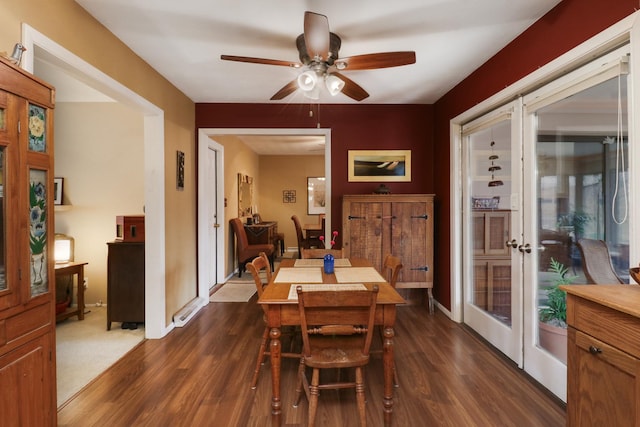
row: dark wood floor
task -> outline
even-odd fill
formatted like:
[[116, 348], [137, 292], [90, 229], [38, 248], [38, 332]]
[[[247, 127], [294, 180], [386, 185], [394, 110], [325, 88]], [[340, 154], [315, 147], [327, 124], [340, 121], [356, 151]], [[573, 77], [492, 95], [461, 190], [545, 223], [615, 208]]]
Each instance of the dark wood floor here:
[[[249, 386], [263, 325], [262, 314], [254, 296], [249, 303], [213, 303], [204, 308], [186, 327], [174, 330], [162, 340], [146, 340], [60, 409], [58, 415], [59, 426], [243, 426], [270, 426], [270, 371], [268, 362], [263, 366], [257, 390], [251, 390]], [[565, 426], [564, 406], [535, 385], [519, 370], [465, 328], [451, 321], [440, 312], [430, 316], [422, 306], [402, 306], [399, 310], [396, 332], [396, 360], [400, 385], [396, 390], [394, 409], [394, 425], [399, 427], [448, 426]], [[353, 390], [325, 391], [320, 397], [317, 425], [334, 427], [359, 425]], [[307, 403], [305, 398], [298, 408], [292, 408], [296, 361], [283, 358], [283, 426], [305, 426]], [[368, 424], [375, 427], [382, 425], [382, 363], [377, 355], [366, 371]]]

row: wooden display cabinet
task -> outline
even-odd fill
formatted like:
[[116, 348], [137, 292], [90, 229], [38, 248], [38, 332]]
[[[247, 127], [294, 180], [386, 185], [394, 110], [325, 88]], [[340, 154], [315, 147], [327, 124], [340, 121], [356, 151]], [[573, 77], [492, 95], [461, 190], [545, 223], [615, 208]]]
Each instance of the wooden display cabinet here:
[[486, 211], [478, 210], [473, 212], [472, 219], [473, 223], [474, 297], [473, 303], [478, 307], [502, 319], [511, 319], [511, 248], [505, 244], [509, 240], [510, 226], [510, 210], [498, 210]]
[[0, 344], [0, 423], [4, 426], [56, 426], [55, 333], [55, 285], [53, 247], [54, 235], [53, 169], [53, 112], [55, 91], [51, 86], [0, 57], [0, 222]]
[[396, 288], [426, 288], [430, 311], [433, 312], [434, 306], [432, 289], [433, 281], [434, 195], [410, 194], [374, 195], [343, 195], [343, 248], [345, 257], [362, 258], [369, 260], [378, 271], [382, 271], [382, 265], [385, 254], [392, 254], [400, 258], [403, 264], [397, 283]]

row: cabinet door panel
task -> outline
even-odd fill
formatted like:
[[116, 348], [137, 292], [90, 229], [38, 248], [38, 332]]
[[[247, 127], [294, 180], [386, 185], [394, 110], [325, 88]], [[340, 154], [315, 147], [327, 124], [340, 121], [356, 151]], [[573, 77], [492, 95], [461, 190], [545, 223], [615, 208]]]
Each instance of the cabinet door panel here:
[[0, 381], [3, 391], [0, 395], [0, 412], [3, 426], [43, 426], [50, 425], [51, 411], [51, 399], [49, 395], [50, 382], [49, 371], [52, 364], [49, 356], [50, 352], [49, 337], [44, 336], [25, 345], [14, 351], [0, 357]]
[[[431, 259], [430, 252], [432, 246], [428, 247], [426, 238], [429, 221], [433, 221], [426, 202], [393, 202], [392, 207], [393, 223], [391, 245], [391, 253], [400, 257], [403, 263], [403, 268], [400, 273], [398, 282], [431, 282], [433, 275], [433, 267], [429, 261]], [[416, 238], [416, 236], [425, 236], [425, 238]]]
[[2, 119], [0, 126], [0, 255], [0, 311], [18, 304], [20, 297], [18, 277], [19, 254], [18, 239], [11, 238], [10, 232], [19, 229], [18, 213], [14, 207], [18, 206], [18, 168], [9, 165], [19, 165], [19, 147], [17, 141], [17, 131], [12, 124], [18, 122], [18, 99], [10, 94], [0, 91], [0, 108]]
[[[575, 357], [570, 365], [569, 382], [579, 380], [573, 398], [569, 400], [567, 413], [572, 415], [570, 419], [570, 425], [583, 426], [600, 426], [609, 425], [619, 427], [636, 426], [638, 392], [637, 381], [637, 374], [640, 367], [640, 361], [633, 357], [588, 335], [575, 331]], [[576, 416], [576, 420], [571, 420], [572, 416]], [[570, 408], [574, 403], [576, 408]], [[569, 389], [574, 385], [570, 384]]]
[[381, 267], [382, 239], [382, 222], [383, 208], [382, 203], [360, 202], [351, 202], [347, 220], [349, 243], [346, 249], [349, 257], [367, 259], [377, 268]]

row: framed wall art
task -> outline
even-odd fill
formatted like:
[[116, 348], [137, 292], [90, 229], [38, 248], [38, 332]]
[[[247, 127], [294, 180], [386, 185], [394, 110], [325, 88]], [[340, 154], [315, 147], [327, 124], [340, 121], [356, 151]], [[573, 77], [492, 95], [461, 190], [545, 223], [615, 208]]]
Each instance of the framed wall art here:
[[54, 205], [62, 205], [63, 203], [63, 188], [64, 178], [59, 177], [55, 177], [54, 180]]
[[177, 151], [177, 189], [179, 190], [183, 190], [184, 188], [184, 170], [185, 156], [184, 152], [180, 151]]
[[307, 177], [308, 203], [308, 215], [320, 214], [325, 214], [326, 196], [326, 182], [325, 177]]
[[349, 150], [348, 155], [348, 180], [351, 182], [411, 182], [411, 150]]

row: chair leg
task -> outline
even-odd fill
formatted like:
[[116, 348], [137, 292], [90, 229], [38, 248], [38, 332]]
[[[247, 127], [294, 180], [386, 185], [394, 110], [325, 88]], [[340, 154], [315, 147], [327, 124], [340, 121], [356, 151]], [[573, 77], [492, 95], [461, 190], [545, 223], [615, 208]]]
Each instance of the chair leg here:
[[263, 334], [255, 369], [251, 384], [251, 389], [256, 389], [257, 385], [258, 378], [261, 366], [264, 360], [264, 356], [269, 353], [265, 351], [268, 340], [269, 334], [269, 328], [265, 327]]
[[366, 427], [366, 419], [365, 396], [364, 392], [365, 388], [363, 377], [363, 372], [362, 367], [356, 367], [355, 371], [356, 379], [356, 387], [355, 385], [356, 393], [356, 397], [361, 427]]
[[303, 386], [305, 371], [304, 359], [301, 356], [299, 365], [297, 379], [297, 383], [295, 391], [296, 391], [296, 396], [293, 407], [297, 407], [301, 399], [302, 394], [303, 390]]
[[308, 427], [315, 427], [315, 420], [317, 409], [318, 404], [319, 388], [318, 390], [319, 382], [319, 369], [313, 368], [312, 379], [309, 389], [309, 414]]

